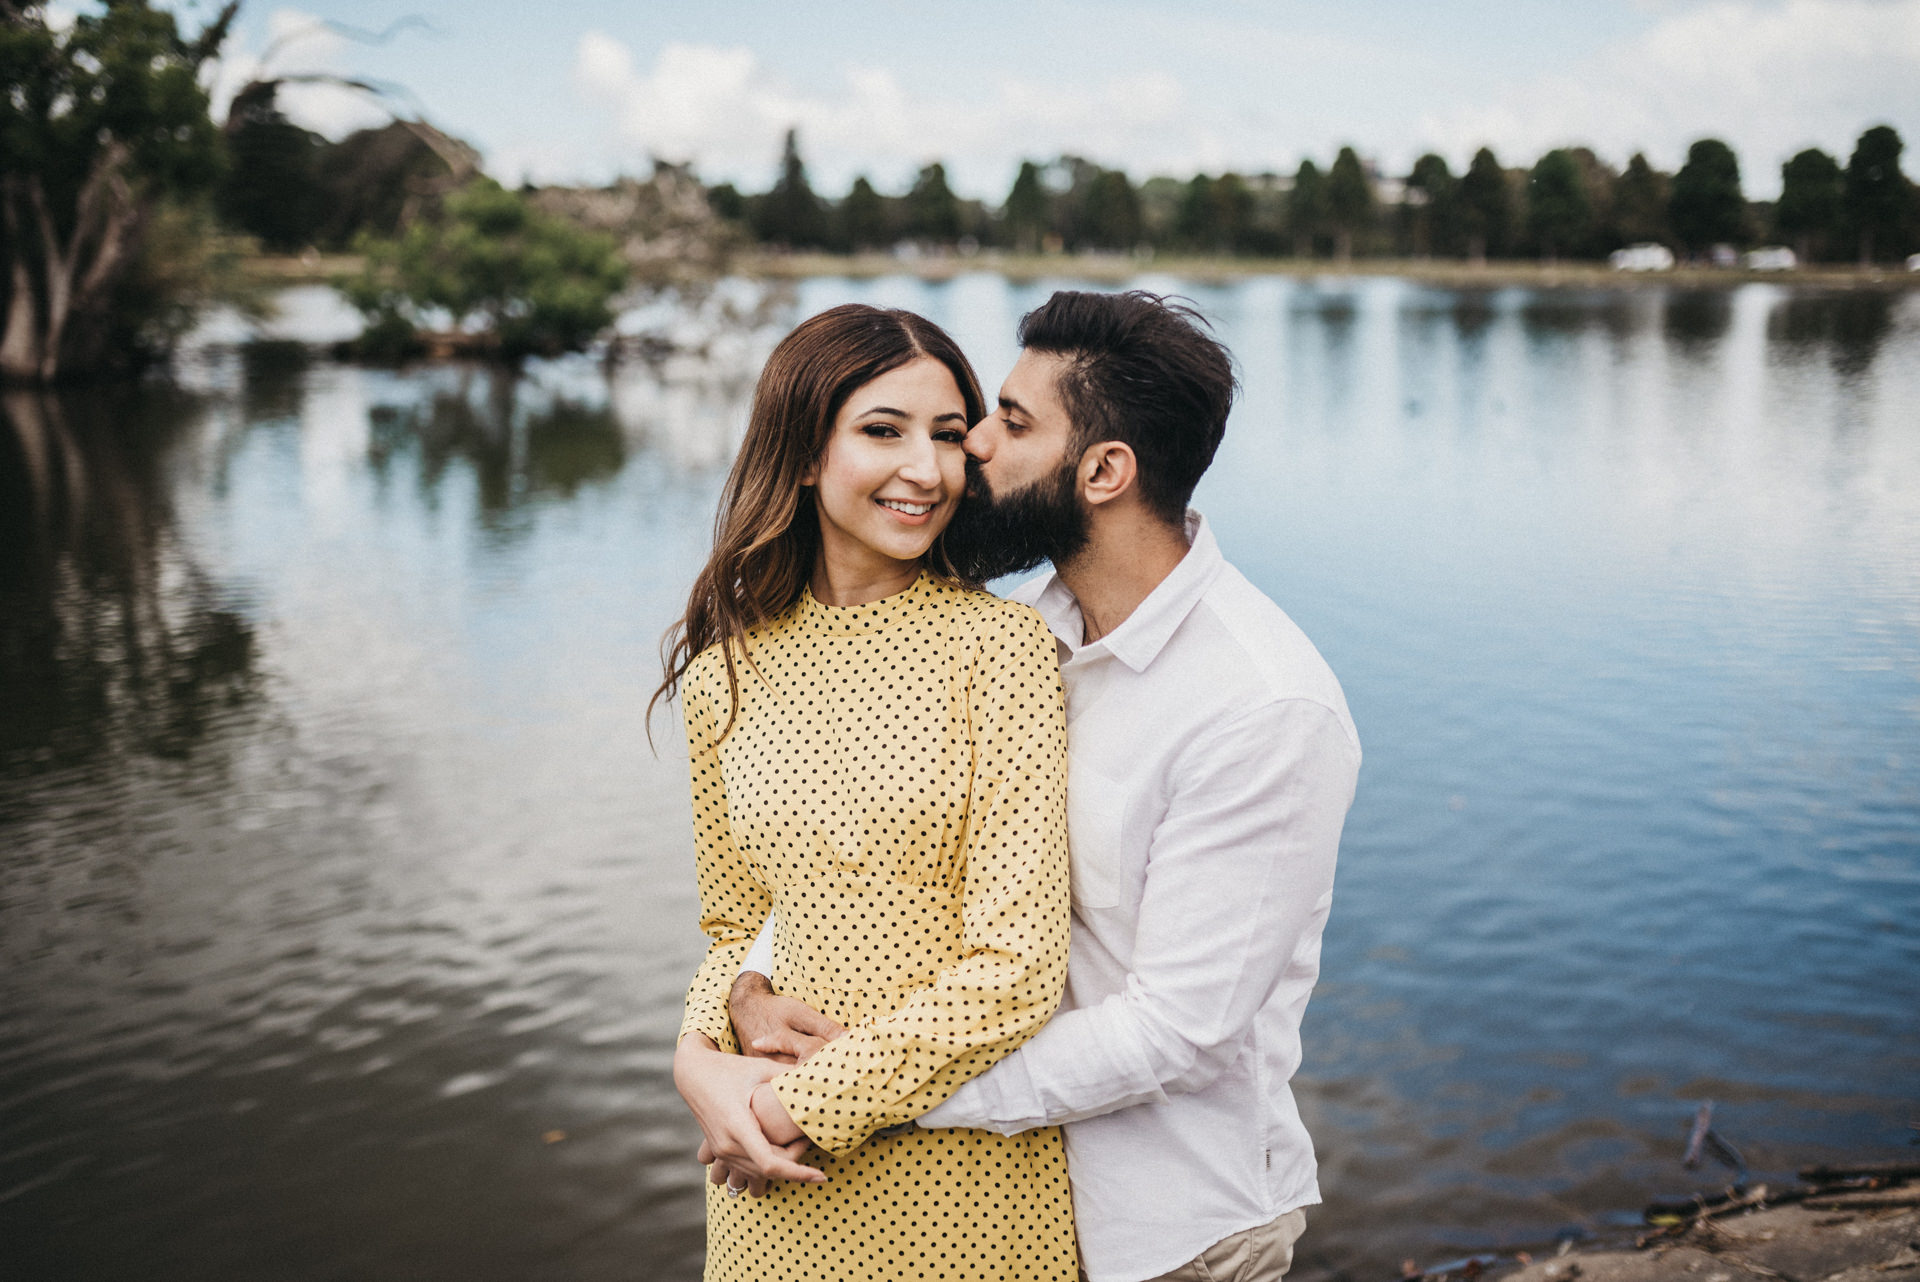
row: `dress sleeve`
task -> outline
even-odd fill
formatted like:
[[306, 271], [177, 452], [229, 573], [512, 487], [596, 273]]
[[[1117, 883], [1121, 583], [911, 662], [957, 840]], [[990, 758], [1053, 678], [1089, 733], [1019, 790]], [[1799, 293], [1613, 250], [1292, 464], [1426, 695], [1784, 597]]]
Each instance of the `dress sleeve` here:
[[708, 951], [689, 988], [679, 1038], [699, 1031], [726, 1052], [739, 1052], [728, 1012], [729, 991], [760, 927], [770, 914], [773, 899], [748, 858], [738, 850], [732, 836], [726, 791], [716, 739], [723, 720], [707, 682], [691, 678], [682, 685], [690, 767], [692, 809], [702, 930], [710, 940]]
[[1054, 640], [1032, 609], [995, 609], [983, 626], [968, 680], [968, 722], [947, 732], [966, 736], [972, 765], [962, 852], [962, 959], [891, 1014], [851, 1030], [772, 1082], [782, 1104], [812, 1142], [835, 1154], [851, 1151], [876, 1130], [914, 1119], [1025, 1041], [1054, 1013], [1064, 991], [1070, 924], [1065, 797], [1065, 715]]

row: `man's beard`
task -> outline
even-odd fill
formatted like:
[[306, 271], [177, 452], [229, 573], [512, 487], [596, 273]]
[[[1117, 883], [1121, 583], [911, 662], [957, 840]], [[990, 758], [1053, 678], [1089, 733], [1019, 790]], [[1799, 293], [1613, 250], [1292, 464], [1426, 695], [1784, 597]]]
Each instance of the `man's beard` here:
[[1033, 569], [1046, 560], [1058, 564], [1082, 550], [1089, 538], [1089, 522], [1075, 485], [1077, 460], [1068, 458], [1055, 472], [1019, 489], [995, 496], [975, 459], [968, 458], [966, 497], [946, 531], [943, 544], [958, 573], [979, 583]]

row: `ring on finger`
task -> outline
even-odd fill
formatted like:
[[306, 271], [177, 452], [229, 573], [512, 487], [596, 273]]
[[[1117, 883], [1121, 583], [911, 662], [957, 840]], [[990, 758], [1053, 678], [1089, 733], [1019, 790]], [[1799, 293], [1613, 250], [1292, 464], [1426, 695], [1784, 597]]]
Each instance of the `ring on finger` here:
[[736, 1186], [729, 1180], [726, 1186], [726, 1193], [728, 1197], [737, 1197], [746, 1191], [747, 1185], [742, 1185]]

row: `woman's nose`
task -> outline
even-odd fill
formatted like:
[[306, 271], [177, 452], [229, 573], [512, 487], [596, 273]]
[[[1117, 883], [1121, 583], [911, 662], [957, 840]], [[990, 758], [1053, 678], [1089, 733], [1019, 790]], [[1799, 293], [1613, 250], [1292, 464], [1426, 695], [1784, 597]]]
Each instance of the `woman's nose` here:
[[923, 488], [932, 489], [938, 485], [941, 475], [937, 460], [936, 446], [931, 439], [915, 442], [908, 456], [902, 463], [898, 474], [904, 479]]

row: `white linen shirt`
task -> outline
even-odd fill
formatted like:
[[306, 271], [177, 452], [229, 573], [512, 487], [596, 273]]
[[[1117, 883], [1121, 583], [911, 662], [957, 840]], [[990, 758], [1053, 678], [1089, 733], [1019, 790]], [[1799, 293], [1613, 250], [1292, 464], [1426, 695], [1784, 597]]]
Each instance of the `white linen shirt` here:
[[1203, 519], [1188, 513], [1189, 553], [1117, 629], [1087, 645], [1077, 601], [1052, 572], [1010, 594], [1038, 609], [1059, 642], [1069, 721], [1069, 815], [1074, 920], [1066, 994], [1059, 1013], [1027, 1043], [918, 1120], [923, 1127], [973, 1127], [1009, 1134], [1044, 1125], [1063, 1125], [1083, 1268], [1092, 1282], [1141, 1282], [1181, 1266], [1221, 1239], [1320, 1200], [1313, 1149], [1287, 1084], [1301, 1062], [1300, 1021], [1316, 978], [1340, 835], [1354, 792], [1361, 750], [1339, 683], [1310, 641], [1273, 602], [1224, 561]]

